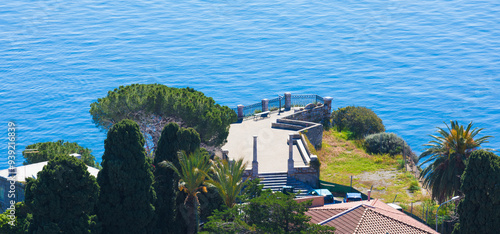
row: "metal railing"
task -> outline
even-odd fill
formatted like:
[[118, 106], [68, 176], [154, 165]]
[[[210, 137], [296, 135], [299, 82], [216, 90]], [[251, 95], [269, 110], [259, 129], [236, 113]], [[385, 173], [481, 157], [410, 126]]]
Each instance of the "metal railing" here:
[[[280, 97], [272, 99], [270, 99], [268, 105], [268, 109], [271, 111], [278, 110], [280, 107]], [[285, 107], [284, 106], [284, 99], [285, 98], [281, 97], [281, 108]]]
[[[308, 104], [313, 103], [315, 104], [320, 103], [324, 103], [323, 97], [316, 95], [291, 95], [291, 107], [302, 107]], [[259, 102], [243, 107], [243, 114], [245, 118], [248, 117], [253, 116], [254, 114], [262, 111], [262, 102]], [[284, 108], [285, 104], [285, 96], [281, 96], [276, 98], [270, 99], [268, 104], [268, 108], [270, 111], [277, 110], [280, 106], [280, 97], [281, 99], [281, 108]], [[238, 113], [238, 108], [230, 108], [237, 113]]]
[[318, 103], [324, 103], [323, 97], [322, 97], [318, 95], [291, 95], [291, 103], [292, 107], [302, 106], [306, 106], [308, 104], [313, 103], [317, 104]]
[[254, 114], [262, 111], [262, 104], [260, 101], [259, 103], [251, 104], [253, 105], [245, 106], [243, 109], [243, 113], [245, 117], [248, 117], [254, 115]]

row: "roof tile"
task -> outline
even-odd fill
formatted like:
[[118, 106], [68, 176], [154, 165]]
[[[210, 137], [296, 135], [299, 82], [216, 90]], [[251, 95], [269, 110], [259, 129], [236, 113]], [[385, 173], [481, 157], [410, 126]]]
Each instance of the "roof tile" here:
[[311, 216], [311, 223], [322, 223], [325, 225], [336, 227], [336, 233], [411, 233], [438, 233], [426, 225], [391, 207], [376, 198], [370, 201], [364, 201], [336, 204], [327, 205], [320, 207], [311, 208], [306, 214]]

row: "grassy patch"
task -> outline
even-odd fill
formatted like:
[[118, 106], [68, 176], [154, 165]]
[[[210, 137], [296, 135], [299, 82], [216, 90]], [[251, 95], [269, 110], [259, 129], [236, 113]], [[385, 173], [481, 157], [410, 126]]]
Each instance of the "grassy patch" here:
[[397, 202], [404, 204], [409, 204], [427, 199], [427, 196], [422, 195], [417, 179], [412, 174], [402, 171], [402, 155], [397, 155], [393, 157], [386, 155], [369, 155], [364, 149], [362, 140], [349, 140], [349, 132], [339, 132], [332, 129], [323, 133], [323, 144], [321, 149], [316, 151], [321, 164], [320, 179], [325, 182], [330, 182], [336, 185], [335, 192], [345, 192], [350, 190], [351, 176], [353, 176], [352, 183], [354, 189], [364, 193], [371, 188], [373, 189], [372, 194], [373, 198], [378, 198], [386, 202], [392, 202], [397, 194]]
[[[307, 136], [306, 135], [301, 133], [301, 134], [304, 138], [306, 142], [308, 148], [311, 154], [316, 155], [317, 155], [317, 153], [316, 149], [309, 140]], [[323, 148], [323, 145], [322, 146]]]

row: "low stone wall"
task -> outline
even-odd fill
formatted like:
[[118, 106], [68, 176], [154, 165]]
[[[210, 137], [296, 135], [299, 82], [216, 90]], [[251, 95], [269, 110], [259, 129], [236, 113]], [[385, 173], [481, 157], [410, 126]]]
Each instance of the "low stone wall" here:
[[[322, 143], [323, 129], [322, 124], [317, 123], [298, 120], [288, 119], [278, 119], [276, 123], [272, 123], [272, 128], [280, 128], [287, 129], [296, 130], [300, 133], [306, 136], [311, 144], [316, 147], [320, 147]], [[305, 140], [304, 143], [305, 145]]]
[[320, 124], [319, 124], [300, 130], [300, 133], [305, 135], [311, 144], [316, 148], [321, 147], [322, 143], [323, 130], [323, 126]]
[[[330, 116], [331, 107], [327, 105], [321, 105], [311, 109], [306, 109], [285, 117], [283, 119], [284, 121], [288, 120], [303, 121], [308, 124], [307, 127], [298, 132], [302, 133], [306, 135], [312, 145], [316, 147], [320, 147], [322, 143], [322, 139], [323, 131], [322, 121], [329, 118]], [[311, 122], [318, 123], [312, 126]]]
[[306, 197], [296, 198], [295, 201], [297, 201], [299, 203], [308, 201], [312, 200], [312, 203], [310, 207], [317, 207], [324, 206], [324, 196], [310, 196]]
[[248, 179], [253, 179], [257, 177], [258, 177], [258, 175], [254, 176], [253, 174], [253, 170], [251, 169], [246, 169], [243, 173], [242, 177], [243, 181], [247, 180]]
[[305, 183], [314, 188], [319, 188], [319, 171], [311, 165], [312, 166], [302, 167], [294, 167], [294, 169], [293, 174], [289, 172], [289, 176], [301, 182]]

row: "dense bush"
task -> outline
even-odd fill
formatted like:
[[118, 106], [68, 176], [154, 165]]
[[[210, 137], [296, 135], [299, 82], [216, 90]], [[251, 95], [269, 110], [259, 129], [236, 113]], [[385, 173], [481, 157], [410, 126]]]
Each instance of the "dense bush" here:
[[298, 203], [294, 199], [296, 195], [287, 195], [280, 192], [273, 193], [269, 190], [262, 191], [261, 195], [251, 199], [246, 205], [239, 205], [220, 211], [215, 211], [213, 215], [209, 219], [204, 228], [211, 233], [333, 233], [336, 228], [309, 223], [311, 218], [304, 213], [308, 211], [308, 207], [311, 203], [309, 202]]
[[332, 112], [332, 123], [337, 129], [339, 131], [345, 130], [353, 133], [352, 138], [356, 139], [360, 139], [367, 135], [386, 131], [381, 119], [370, 109], [363, 107], [348, 106]]
[[27, 207], [33, 214], [33, 218], [29, 226], [29, 233], [89, 233], [97, 231], [94, 212], [99, 194], [99, 187], [94, 176], [91, 176], [83, 162], [73, 157], [67, 156], [58, 156], [48, 162], [42, 171], [38, 172], [37, 179], [28, 178], [25, 193]]
[[364, 141], [364, 146], [367, 152], [371, 154], [388, 154], [392, 156], [403, 153], [403, 144], [404, 146], [404, 150], [405, 156], [409, 156], [413, 160], [417, 159], [416, 155], [413, 153], [409, 145], [400, 137], [393, 133], [387, 133], [383, 132], [383, 133], [372, 134], [367, 136]]
[[26, 161], [24, 164], [31, 164], [50, 160], [58, 156], [68, 156], [69, 154], [76, 153], [81, 154], [81, 159], [86, 165], [99, 168], [99, 164], [95, 161], [95, 157], [91, 154], [91, 150], [83, 147], [73, 142], [64, 142], [63, 140], [59, 140], [55, 142], [47, 142], [37, 143], [26, 146], [26, 149], [22, 153]]
[[[29, 213], [30, 211], [24, 202], [17, 202], [15, 205], [15, 215], [10, 214], [11, 210], [7, 209], [4, 213], [0, 214], [0, 233], [5, 234], [23, 234], [28, 232], [29, 225], [33, 215]], [[10, 223], [13, 221], [10, 217], [15, 216], [14, 223]]]

